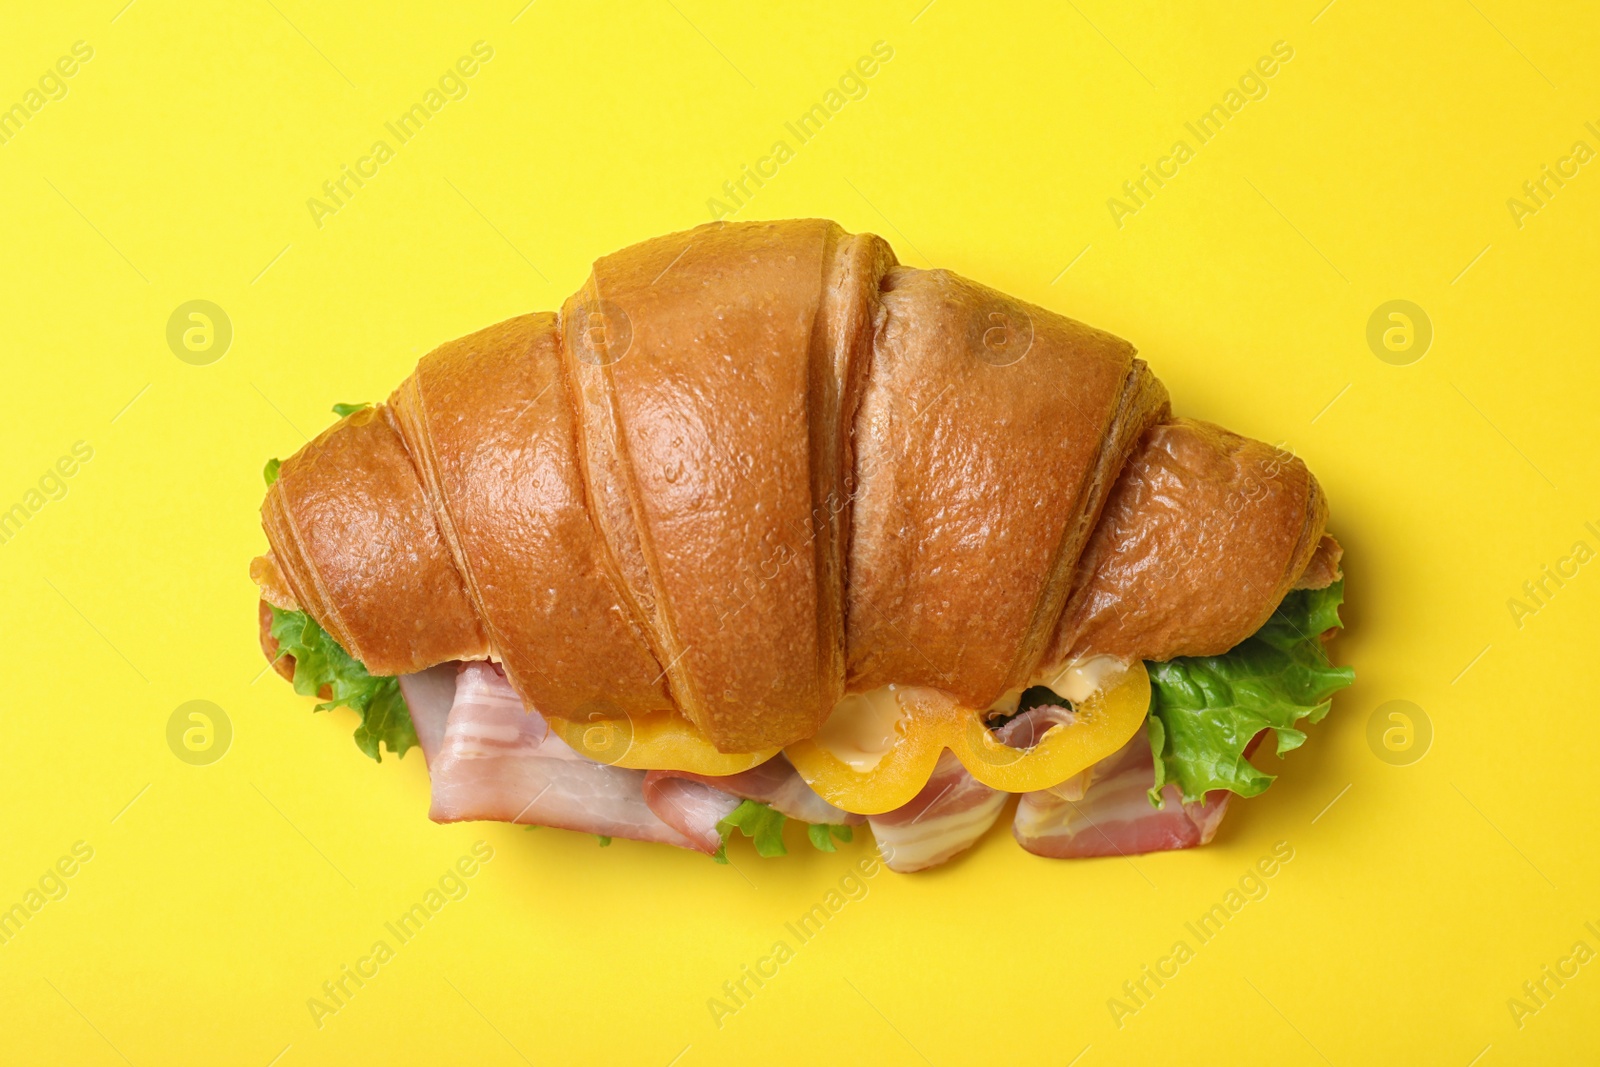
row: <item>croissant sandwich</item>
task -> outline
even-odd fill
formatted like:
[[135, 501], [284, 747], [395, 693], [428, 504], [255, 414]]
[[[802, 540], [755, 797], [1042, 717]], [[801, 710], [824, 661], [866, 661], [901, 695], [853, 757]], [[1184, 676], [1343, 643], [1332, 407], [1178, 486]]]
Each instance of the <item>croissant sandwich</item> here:
[[830, 851], [865, 821], [890, 869], [936, 866], [974, 844], [1017, 793], [1013, 833], [1025, 850], [1050, 858], [1128, 854], [1206, 844], [1234, 795], [1255, 796], [1273, 780], [1247, 758], [1269, 730], [1280, 754], [1299, 745], [1353, 672], [1330, 664], [1324, 644], [1339, 626], [1341, 546], [1325, 532], [1329, 506], [1317, 481], [1293, 454], [1169, 412], [1167, 392], [1128, 342], [943, 271], [901, 267], [886, 241], [820, 220], [710, 224], [602, 257], [560, 312], [519, 316], [435, 349], [382, 405], [337, 405], [339, 421], [287, 460], [269, 462], [262, 520], [270, 551], [253, 561], [264, 652], [297, 691], [358, 712], [357, 744], [373, 758], [420, 744], [430, 772], [434, 821], [497, 820], [672, 844], [720, 858], [736, 829], [764, 856], [783, 853], [785, 820], [804, 822], [812, 845]]

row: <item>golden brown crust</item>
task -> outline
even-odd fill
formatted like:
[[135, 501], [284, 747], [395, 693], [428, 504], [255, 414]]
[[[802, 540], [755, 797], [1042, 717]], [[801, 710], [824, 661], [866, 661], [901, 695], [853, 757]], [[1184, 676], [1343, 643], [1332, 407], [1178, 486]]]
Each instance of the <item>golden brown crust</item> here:
[[1053, 652], [1053, 640], [1076, 577], [1077, 564], [1101, 518], [1117, 480], [1148, 430], [1171, 415], [1167, 389], [1156, 379], [1143, 360], [1134, 358], [1118, 409], [1106, 433], [1082, 509], [1059, 554], [1048, 597], [1042, 598], [1024, 655], [1017, 658], [1007, 688], [1031, 685], [1039, 666]]
[[1328, 507], [1321, 489], [1298, 458], [1201, 421], [1178, 419], [1153, 427], [1123, 471], [1078, 568], [1074, 589], [1057, 635], [1051, 662], [1058, 663], [1098, 654], [1158, 661], [1184, 656], [1221, 654], [1259, 629], [1309, 564], [1320, 544]]
[[1065, 601], [1074, 562], [1127, 447], [1166, 399], [1125, 341], [944, 272], [896, 268], [884, 281], [885, 318], [876, 339], [871, 376], [856, 423], [856, 497], [849, 572], [849, 689], [858, 691], [892, 683], [935, 686], [984, 708], [1033, 670]]
[[576, 430], [561, 363], [560, 334], [553, 313], [524, 315], [441, 346], [428, 355], [389, 400], [395, 422], [421, 474], [431, 506], [495, 654], [525, 702], [547, 714], [585, 720], [592, 712], [614, 715], [673, 707], [660, 668], [601, 562], [602, 548], [588, 511], [576, 454]]
[[847, 569], [856, 485], [854, 469], [855, 445], [853, 426], [871, 370], [873, 337], [882, 318], [881, 281], [897, 263], [891, 248], [880, 237], [869, 235], [843, 235], [825, 268], [821, 311], [812, 335], [811, 377], [812, 407], [812, 506], [805, 535], [814, 554], [817, 573], [829, 579], [819, 585], [818, 640], [824, 655], [823, 676], [830, 688], [824, 697], [828, 711], [843, 694], [847, 668]]
[[840, 692], [837, 652], [823, 644], [839, 636], [817, 622], [842, 579], [833, 559], [810, 546], [815, 463], [812, 425], [832, 416], [812, 390], [813, 331], [822, 301], [823, 276], [842, 231], [820, 219], [707, 227], [641, 244], [598, 261], [588, 283], [564, 308], [566, 363], [583, 405], [581, 445], [598, 519], [618, 572], [669, 679], [676, 705], [720, 747], [731, 752], [797, 740], [813, 733]]
[[413, 672], [450, 659], [483, 657], [488, 645], [448, 551], [440, 536], [408, 454], [380, 408], [367, 408], [345, 417], [284, 463], [263, 504], [263, 524], [279, 570], [299, 604], [373, 674], [389, 675]]

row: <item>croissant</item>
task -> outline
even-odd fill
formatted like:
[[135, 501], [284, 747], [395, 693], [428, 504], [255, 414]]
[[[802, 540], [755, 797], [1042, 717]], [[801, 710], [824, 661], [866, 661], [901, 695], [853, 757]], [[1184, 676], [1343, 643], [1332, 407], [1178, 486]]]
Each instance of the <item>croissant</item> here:
[[[1051, 855], [1093, 854], [1113, 823], [1153, 848], [1203, 843], [1231, 792], [1249, 795], [1251, 772], [1237, 748], [1273, 728], [1282, 751], [1298, 717], [1319, 718], [1349, 670], [1329, 665], [1320, 638], [1337, 626], [1341, 547], [1328, 535], [1325, 493], [1298, 457], [1205, 423], [1171, 416], [1167, 392], [1128, 342], [943, 271], [900, 266], [886, 241], [820, 220], [710, 224], [606, 255], [559, 312], [522, 315], [432, 350], [384, 404], [359, 407], [278, 466], [261, 510], [269, 551], [254, 561], [264, 650], [300, 688], [360, 706], [373, 756], [384, 721], [408, 716], [431, 769], [435, 819], [499, 818], [679, 844], [717, 855], [733, 828], [771, 852], [785, 816], [810, 823], [819, 848], [869, 817], [888, 866], [909, 870], [947, 859], [990, 827], [1010, 793], [1023, 793], [1015, 829], [1026, 847]], [[1279, 710], [1240, 712], [1233, 784], [1201, 779], [1194, 726], [1218, 710], [1165, 675], [1210, 670], [1238, 680], [1257, 646], [1319, 672]], [[1153, 798], [1095, 821], [1095, 791], [1127, 789]], [[405, 701], [347, 697], [399, 677]], [[351, 674], [335, 678], [323, 661], [344, 655]]]

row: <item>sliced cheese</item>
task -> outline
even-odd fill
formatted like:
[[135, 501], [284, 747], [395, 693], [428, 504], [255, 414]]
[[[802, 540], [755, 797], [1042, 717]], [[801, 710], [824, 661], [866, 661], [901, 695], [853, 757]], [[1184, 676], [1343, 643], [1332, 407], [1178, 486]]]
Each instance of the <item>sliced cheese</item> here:
[[900, 701], [901, 687], [890, 685], [870, 692], [846, 695], [836, 706], [814, 739], [817, 744], [859, 773], [872, 772], [898, 741], [902, 732], [901, 727], [910, 712]]
[[1108, 681], [1127, 670], [1127, 664], [1109, 655], [1099, 655], [1069, 663], [1050, 677], [1040, 682], [1075, 705], [1085, 702]]

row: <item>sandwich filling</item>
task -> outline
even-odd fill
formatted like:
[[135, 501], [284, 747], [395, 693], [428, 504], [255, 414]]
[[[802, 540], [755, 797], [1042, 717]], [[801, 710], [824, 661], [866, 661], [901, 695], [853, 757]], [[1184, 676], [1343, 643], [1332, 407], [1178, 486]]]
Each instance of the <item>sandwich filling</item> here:
[[831, 850], [865, 821], [891, 869], [910, 871], [937, 865], [970, 847], [994, 824], [1012, 794], [1019, 794], [1012, 831], [1026, 850], [1057, 858], [1131, 854], [1205, 844], [1217, 830], [1231, 795], [1256, 796], [1274, 780], [1247, 757], [1269, 731], [1280, 757], [1306, 740], [1301, 724], [1321, 721], [1333, 692], [1354, 680], [1351, 668], [1331, 665], [1324, 645], [1339, 626], [1343, 582], [1292, 591], [1257, 633], [1222, 655], [1123, 664], [1108, 656], [1078, 663], [980, 713], [928, 688], [890, 686], [844, 698], [815, 737], [780, 751], [720, 754], [684, 720], [662, 713], [585, 723], [550, 721], [525, 705], [493, 660], [454, 661], [398, 678], [373, 676], [304, 612], [266, 604], [268, 653], [302, 693], [324, 697], [317, 710], [346, 705], [359, 715], [356, 744], [375, 759], [421, 747], [430, 770], [434, 821], [495, 820], [671, 844], [722, 859], [732, 834], [748, 835], [763, 857], [783, 854], [785, 821], [804, 823], [812, 846]]

